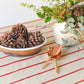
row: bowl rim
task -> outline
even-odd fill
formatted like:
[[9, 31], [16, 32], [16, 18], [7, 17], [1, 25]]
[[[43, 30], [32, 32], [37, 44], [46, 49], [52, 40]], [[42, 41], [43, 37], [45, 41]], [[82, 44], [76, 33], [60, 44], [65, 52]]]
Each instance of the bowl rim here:
[[45, 36], [42, 36], [44, 40], [45, 41], [41, 44], [33, 47], [27, 48], [20, 48], [16, 49], [18, 48], [13, 48], [5, 47], [1, 45], [0, 44], [0, 48], [8, 49], [9, 50], [17, 51], [30, 50], [35, 49], [41, 47], [45, 44], [47, 40]]

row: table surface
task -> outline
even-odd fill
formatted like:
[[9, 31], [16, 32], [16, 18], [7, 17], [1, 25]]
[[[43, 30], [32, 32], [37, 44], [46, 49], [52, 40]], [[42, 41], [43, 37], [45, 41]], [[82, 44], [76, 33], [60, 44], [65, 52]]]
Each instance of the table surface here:
[[[46, 54], [48, 47], [50, 47], [56, 45], [56, 43], [54, 41], [53, 33], [53, 29], [51, 25], [52, 24], [48, 24], [45, 28], [41, 27], [44, 21], [42, 19], [38, 19], [40, 20], [36, 20], [31, 22], [22, 23], [28, 28], [29, 31], [35, 31], [40, 30], [47, 39], [47, 43], [43, 46], [39, 53], [32, 56], [22, 57], [18, 57], [7, 55], [0, 50], [0, 84], [84, 84], [84, 51], [83, 42], [80, 46], [80, 49], [78, 49], [78, 46], [70, 47], [63, 47], [61, 53], [62, 51], [61, 56], [57, 61], [59, 70], [59, 74], [56, 74], [55, 70], [55, 66], [54, 61], [50, 61], [49, 67], [48, 65], [45, 69], [40, 68], [43, 66], [43, 65], [47, 57], [47, 52]], [[8, 26], [0, 29], [0, 34], [7, 31], [11, 30], [12, 26]]]

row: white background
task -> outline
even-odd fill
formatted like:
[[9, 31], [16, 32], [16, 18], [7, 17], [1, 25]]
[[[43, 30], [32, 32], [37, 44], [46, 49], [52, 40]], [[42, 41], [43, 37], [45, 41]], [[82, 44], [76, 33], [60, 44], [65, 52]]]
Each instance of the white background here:
[[41, 0], [0, 0], [0, 28], [6, 26], [15, 24], [29, 21], [37, 19], [39, 19], [35, 12], [34, 12], [30, 9], [25, 8], [27, 7], [23, 7], [19, 4], [22, 2], [26, 2], [26, 1], [31, 4], [31, 3], [39, 7], [39, 6], [43, 5], [47, 5], [49, 3], [44, 2]]

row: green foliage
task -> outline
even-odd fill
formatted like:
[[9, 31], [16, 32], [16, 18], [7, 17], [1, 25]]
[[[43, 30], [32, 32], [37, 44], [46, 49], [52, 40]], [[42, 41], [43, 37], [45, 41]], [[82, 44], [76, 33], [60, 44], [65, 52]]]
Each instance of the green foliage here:
[[81, 44], [80, 38], [78, 41], [79, 44]]
[[62, 38], [63, 44], [64, 45], [66, 45], [68, 42], [66, 39]]
[[79, 35], [79, 32], [75, 29], [70, 29], [70, 32], [76, 35]]
[[78, 22], [78, 26], [79, 26], [81, 30], [84, 30], [84, 25], [82, 23]]
[[[80, 16], [76, 18], [78, 19], [76, 20], [73, 18], [68, 18], [67, 20], [67, 24], [64, 26], [67, 28], [69, 28], [70, 32], [75, 34], [78, 35], [78, 31], [72, 28], [78, 27], [77, 26], [82, 30], [84, 30], [84, 16]], [[74, 23], [75, 21], [75, 25]]]
[[36, 7], [33, 7], [33, 11], [36, 11]]
[[84, 30], [84, 16], [81, 16], [77, 17], [78, 22], [78, 26], [79, 26], [81, 30]]
[[63, 34], [65, 34], [69, 32], [70, 31], [59, 31]]
[[71, 23], [67, 24], [72, 28], [75, 27], [75, 24]]
[[71, 23], [75, 22], [74, 18], [70, 17], [72, 18], [67, 19], [67, 22], [69, 23], [73, 22]]
[[[66, 21], [68, 17], [69, 19], [71, 16], [71, 14], [72, 12], [68, 10], [71, 6], [72, 8], [72, 4], [71, 4], [72, 2], [74, 6], [75, 5], [80, 2], [82, 1], [79, 0], [75, 0], [75, 3], [74, 0], [67, 0], [67, 4], [65, 1], [66, 0], [64, 0], [64, 4], [60, 4], [60, 0], [42, 0], [49, 3], [50, 7], [48, 6], [42, 6], [38, 8], [32, 4], [25, 3], [21, 3], [21, 5], [28, 8], [32, 8], [33, 10], [34, 11], [35, 11], [38, 16], [38, 17], [43, 18], [45, 18], [45, 22], [47, 22], [51, 20], [51, 17], [53, 19], [57, 19], [59, 24], [60, 23], [61, 23]], [[56, 3], [55, 4], [55, 2], [56, 2]], [[72, 24], [72, 26], [73, 26], [73, 25]]]
[[46, 7], [45, 6], [41, 6], [41, 9], [44, 11], [46, 11]]
[[46, 17], [45, 20], [45, 22], [49, 22], [51, 19], [51, 17]]
[[24, 6], [24, 7], [28, 4], [26, 3], [21, 3], [20, 5]]
[[[77, 17], [77, 19], [72, 18], [68, 18], [65, 26], [65, 30], [60, 32], [64, 34], [65, 34], [69, 32], [71, 32], [73, 34], [77, 35], [79, 38], [78, 42], [80, 45], [81, 41], [80, 43], [80, 37], [79, 37], [82, 33], [82, 32], [77, 30], [77, 27], [81, 29], [82, 30], [84, 30], [84, 16], [81, 16]], [[73, 37], [75, 36], [71, 37], [72, 38], [75, 40], [77, 39]], [[63, 41], [67, 43], [63, 38], [62, 41]]]
[[45, 17], [45, 13], [38, 12], [37, 14], [40, 18], [44, 18]]
[[80, 16], [78, 17], [77, 18], [78, 21], [83, 21], [84, 23], [84, 17], [82, 16]]

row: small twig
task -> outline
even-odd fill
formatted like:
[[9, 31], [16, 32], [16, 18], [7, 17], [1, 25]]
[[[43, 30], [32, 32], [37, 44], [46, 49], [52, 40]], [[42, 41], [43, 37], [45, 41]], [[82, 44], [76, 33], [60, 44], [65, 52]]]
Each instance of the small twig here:
[[49, 57], [46, 61], [42, 67], [43, 70], [47, 65], [48, 61], [52, 58], [51, 57], [50, 55]]
[[65, 4], [65, 0], [64, 0], [64, 4]]
[[53, 14], [57, 15], [56, 12], [55, 8], [53, 8], [53, 10], [55, 13]]
[[54, 58], [55, 64], [55, 70], [58, 75], [58, 69], [57, 62], [57, 58]]
[[47, 7], [46, 5], [46, 11], [49, 15], [53, 15], [52, 14], [48, 12]]

